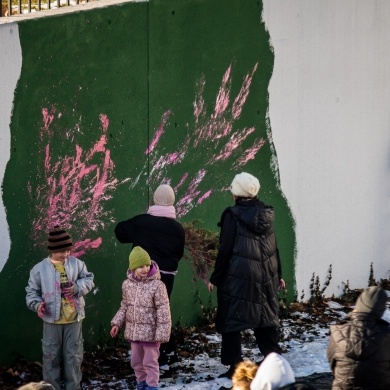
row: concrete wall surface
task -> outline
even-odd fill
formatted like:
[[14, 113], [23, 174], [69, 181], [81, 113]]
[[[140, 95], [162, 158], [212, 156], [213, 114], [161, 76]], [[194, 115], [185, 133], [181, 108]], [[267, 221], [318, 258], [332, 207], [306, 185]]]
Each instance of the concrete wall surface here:
[[[260, 198], [276, 208], [275, 227], [290, 299], [310, 296], [309, 284], [314, 272], [323, 284], [331, 264], [332, 280], [325, 294], [342, 294], [344, 282], [352, 288], [366, 287], [372, 263], [376, 279], [389, 277], [390, 191], [390, 136], [387, 106], [390, 91], [388, 42], [390, 37], [390, 5], [387, 1], [239, 0], [155, 0], [148, 2], [103, 2], [60, 13], [52, 11], [36, 16], [8, 18], [0, 23], [0, 172], [2, 195], [0, 206], [0, 302], [7, 321], [0, 323], [1, 360], [11, 359], [19, 352], [29, 358], [39, 358], [42, 321], [25, 307], [25, 288], [31, 267], [47, 254], [45, 243], [48, 228], [60, 223], [70, 231], [75, 243], [74, 251], [95, 275], [96, 289], [86, 297], [87, 303], [84, 338], [94, 344], [109, 330], [110, 320], [119, 306], [130, 246], [117, 243], [113, 233], [116, 222], [146, 211], [153, 190], [163, 181], [175, 187], [177, 213], [181, 222], [201, 221], [200, 226], [216, 231], [222, 210], [233, 203], [228, 188], [235, 174], [245, 170], [257, 176], [261, 183]], [[200, 276], [201, 267], [188, 259], [182, 259], [171, 302], [174, 322], [193, 323], [201, 313], [201, 306], [216, 298], [210, 297]]]
[[296, 223], [297, 249], [295, 272], [298, 293], [304, 289], [308, 298], [308, 287], [313, 271], [324, 282], [330, 263], [333, 269], [333, 278], [326, 294], [341, 294], [345, 283], [349, 282], [351, 288], [367, 287], [371, 262], [376, 279], [389, 278], [390, 234], [390, 118], [388, 104], [390, 93], [390, 55], [387, 49], [390, 36], [390, 3], [386, 1], [290, 1], [264, 1], [263, 18], [270, 35], [275, 57], [274, 69], [269, 88], [269, 107], [271, 127], [279, 164], [281, 187], [289, 203]]

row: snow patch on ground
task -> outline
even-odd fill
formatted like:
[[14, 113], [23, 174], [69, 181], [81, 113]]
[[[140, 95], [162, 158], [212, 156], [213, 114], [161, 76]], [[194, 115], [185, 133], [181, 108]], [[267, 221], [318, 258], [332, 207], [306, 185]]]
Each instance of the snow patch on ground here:
[[[283, 355], [290, 363], [296, 378], [306, 377], [316, 373], [329, 373], [330, 369], [326, 354], [326, 350], [329, 338], [329, 324], [340, 322], [346, 315], [345, 307], [336, 302], [329, 301], [328, 307], [323, 310], [323, 314], [329, 320], [326, 321], [322, 318], [309, 313], [297, 311], [291, 314], [290, 318], [281, 321], [282, 339], [280, 345], [285, 352]], [[189, 389], [194, 390], [218, 390], [223, 386], [229, 389], [232, 385], [231, 380], [217, 377], [228, 369], [220, 363], [219, 357], [210, 357], [207, 352], [203, 352], [189, 358], [181, 358], [179, 362], [170, 367], [177, 368], [173, 383], [161, 381], [158, 387], [162, 389], [177, 390]], [[243, 332], [243, 346], [242, 351], [243, 359], [258, 362], [262, 357], [255, 343], [252, 331]], [[90, 382], [87, 389], [131, 389], [133, 385], [129, 385], [128, 380], [124, 379], [108, 383]], [[199, 343], [196, 336], [203, 336], [209, 343], [220, 344], [221, 336], [214, 332], [191, 335], [188, 343]], [[386, 310], [382, 318], [390, 322], [390, 310]]]

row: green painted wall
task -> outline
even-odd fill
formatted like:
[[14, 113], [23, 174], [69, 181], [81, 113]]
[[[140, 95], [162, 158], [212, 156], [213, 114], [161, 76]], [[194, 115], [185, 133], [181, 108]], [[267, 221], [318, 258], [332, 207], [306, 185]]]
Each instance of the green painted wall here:
[[[110, 320], [119, 306], [130, 246], [117, 244], [113, 234], [116, 222], [145, 211], [152, 191], [163, 181], [169, 181], [177, 193], [177, 207], [181, 221], [202, 220], [203, 226], [216, 231], [220, 213], [233, 202], [227, 189], [235, 173], [245, 170], [254, 174], [261, 180], [261, 198], [276, 207], [276, 228], [285, 276], [289, 286], [293, 286], [295, 236], [293, 222], [287, 203], [280, 191], [277, 175], [271, 168], [271, 162], [275, 157], [272, 144], [267, 135], [268, 86], [273, 67], [273, 54], [268, 35], [261, 20], [262, 3], [258, 1], [222, 0], [158, 0], [147, 3], [133, 3], [60, 16], [19, 22], [23, 62], [21, 76], [16, 90], [11, 127], [11, 154], [3, 184], [4, 198], [12, 243], [9, 259], [0, 274], [0, 295], [7, 298], [1, 303], [6, 320], [0, 323], [1, 346], [0, 360], [12, 359], [19, 352], [29, 358], [40, 358], [41, 320], [25, 307], [25, 289], [30, 268], [46, 255], [45, 240], [48, 226], [59, 223], [67, 227], [76, 242], [75, 251], [95, 275], [96, 290], [87, 296], [87, 317], [84, 324], [84, 338], [91, 343], [98, 342], [102, 329], [108, 333]], [[209, 298], [205, 285], [196, 279], [196, 270], [188, 260], [182, 260], [172, 299], [174, 322], [192, 323], [200, 313], [197, 291], [206, 305]]]

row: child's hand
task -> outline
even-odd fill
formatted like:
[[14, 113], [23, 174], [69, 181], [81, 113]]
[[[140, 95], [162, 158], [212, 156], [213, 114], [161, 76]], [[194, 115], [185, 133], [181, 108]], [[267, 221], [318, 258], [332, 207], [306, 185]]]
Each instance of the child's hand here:
[[110, 334], [112, 338], [113, 336], [113, 338], [117, 336], [119, 329], [119, 327], [117, 326], [113, 326], [111, 329]]
[[38, 316], [41, 318], [43, 318], [44, 314], [46, 311], [45, 307], [45, 303], [44, 301], [40, 303], [37, 310]]
[[72, 281], [69, 282], [69, 287], [63, 288], [62, 290], [66, 298], [70, 299], [71, 298], [75, 295], [74, 282]]

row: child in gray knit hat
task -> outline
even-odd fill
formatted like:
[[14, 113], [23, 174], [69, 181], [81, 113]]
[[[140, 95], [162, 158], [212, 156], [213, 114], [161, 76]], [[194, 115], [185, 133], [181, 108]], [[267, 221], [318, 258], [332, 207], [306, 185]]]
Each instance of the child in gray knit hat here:
[[379, 318], [381, 318], [386, 309], [386, 305], [388, 298], [388, 296], [385, 290], [377, 286], [371, 286], [364, 290], [357, 299], [354, 311], [356, 312], [365, 313], [371, 314]]
[[386, 310], [388, 295], [384, 289], [378, 286], [372, 286], [364, 290], [357, 299], [355, 309], [348, 315], [343, 323], [330, 326], [330, 337], [327, 349], [327, 354], [334, 377], [332, 390], [351, 390], [355, 389], [374, 390], [383, 390], [390, 389], [390, 330], [389, 323], [381, 318]]

